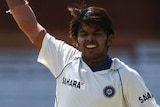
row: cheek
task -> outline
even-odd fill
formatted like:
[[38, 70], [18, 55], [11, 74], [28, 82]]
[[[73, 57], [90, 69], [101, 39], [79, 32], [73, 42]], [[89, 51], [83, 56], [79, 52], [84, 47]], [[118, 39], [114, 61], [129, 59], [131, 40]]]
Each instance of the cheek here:
[[84, 40], [82, 38], [78, 38], [77, 40], [77, 44], [80, 46], [83, 44]]
[[99, 44], [103, 47], [107, 47], [108, 43], [107, 38], [104, 38], [99, 40]]
[[[102, 51], [107, 51], [108, 49], [108, 41], [106, 39], [104, 42], [104, 38], [101, 42], [99, 42], [101, 52]], [[103, 41], [103, 42], [102, 43], [102, 41]]]

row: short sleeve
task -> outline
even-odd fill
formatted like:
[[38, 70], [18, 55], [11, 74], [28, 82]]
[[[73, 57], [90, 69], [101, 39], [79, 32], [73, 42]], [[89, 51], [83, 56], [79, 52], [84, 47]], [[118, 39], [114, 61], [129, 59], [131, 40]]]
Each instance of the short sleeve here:
[[[123, 75], [123, 83], [124, 95], [126, 102], [126, 103], [128, 106], [129, 107], [159, 107], [156, 103], [156, 102], [153, 96], [146, 86], [144, 81], [137, 71], [134, 70], [130, 68], [128, 68], [129, 72], [127, 72], [124, 74]], [[124, 79], [125, 77], [125, 81]]]
[[77, 55], [79, 51], [73, 47], [67, 44], [63, 41], [59, 40], [47, 33], [44, 38], [43, 40], [42, 47], [39, 54], [37, 61], [41, 63], [47, 67], [56, 78], [61, 72], [65, 65], [71, 61], [71, 60], [75, 58], [73, 57]]

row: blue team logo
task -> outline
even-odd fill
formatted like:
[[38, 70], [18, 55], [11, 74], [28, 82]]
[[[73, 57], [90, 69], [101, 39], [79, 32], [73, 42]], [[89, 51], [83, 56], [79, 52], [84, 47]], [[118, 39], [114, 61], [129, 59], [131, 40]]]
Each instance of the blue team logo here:
[[103, 92], [106, 97], [110, 97], [114, 96], [115, 92], [115, 91], [114, 87], [110, 86], [106, 86], [103, 91]]

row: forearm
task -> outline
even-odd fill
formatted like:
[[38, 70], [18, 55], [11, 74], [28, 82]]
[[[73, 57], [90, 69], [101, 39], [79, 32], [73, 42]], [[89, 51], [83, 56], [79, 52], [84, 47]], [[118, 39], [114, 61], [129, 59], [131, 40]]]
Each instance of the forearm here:
[[[28, 37], [34, 45], [36, 45], [37, 48], [40, 48], [41, 46], [42, 41], [44, 36], [46, 32], [44, 28], [38, 23], [34, 13], [31, 8], [28, 4], [28, 2], [23, 0], [6, 0], [9, 8], [10, 8], [10, 12], [13, 16], [19, 27]], [[40, 37], [37, 36], [41, 36], [41, 39], [36, 39]], [[37, 40], [39, 41], [36, 41]]]

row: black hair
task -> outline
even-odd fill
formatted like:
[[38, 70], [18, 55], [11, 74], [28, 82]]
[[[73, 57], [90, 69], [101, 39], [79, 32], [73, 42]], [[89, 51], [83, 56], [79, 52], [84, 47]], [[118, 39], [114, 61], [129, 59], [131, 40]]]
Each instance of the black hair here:
[[70, 20], [69, 29], [69, 37], [72, 38], [73, 42], [73, 45], [77, 44], [76, 43], [76, 39], [78, 35], [78, 32], [82, 25], [82, 23], [84, 23], [94, 28], [101, 28], [107, 35], [107, 36], [111, 34], [114, 34], [113, 25], [111, 20], [110, 17], [107, 12], [104, 8], [92, 6], [86, 7], [86, 5], [85, 5], [80, 8], [70, 7], [68, 7], [68, 9], [73, 17], [71, 21]]

